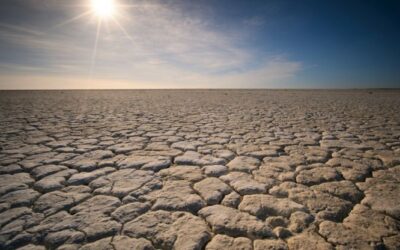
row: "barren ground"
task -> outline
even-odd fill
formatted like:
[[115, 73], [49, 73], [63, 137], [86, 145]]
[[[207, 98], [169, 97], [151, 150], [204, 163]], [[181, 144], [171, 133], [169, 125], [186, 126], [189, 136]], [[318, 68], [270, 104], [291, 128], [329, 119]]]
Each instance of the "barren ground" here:
[[400, 91], [348, 91], [184, 90], [142, 91], [52, 91], [0, 92], [0, 249], [141, 249], [400, 249]]

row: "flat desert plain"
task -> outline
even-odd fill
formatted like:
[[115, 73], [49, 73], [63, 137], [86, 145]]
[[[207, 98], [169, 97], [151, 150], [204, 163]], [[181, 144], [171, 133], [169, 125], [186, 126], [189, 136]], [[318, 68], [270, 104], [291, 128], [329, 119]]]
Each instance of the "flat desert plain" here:
[[400, 249], [400, 91], [387, 90], [136, 90], [109, 91], [0, 91], [0, 249], [272, 249]]

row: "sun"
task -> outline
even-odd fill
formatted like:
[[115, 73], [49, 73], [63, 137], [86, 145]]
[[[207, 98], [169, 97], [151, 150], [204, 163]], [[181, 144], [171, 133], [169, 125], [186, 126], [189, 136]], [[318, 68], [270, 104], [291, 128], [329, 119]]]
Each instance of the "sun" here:
[[112, 17], [115, 13], [115, 8], [116, 8], [114, 0], [91, 0], [91, 7], [94, 14], [99, 18], [108, 18]]

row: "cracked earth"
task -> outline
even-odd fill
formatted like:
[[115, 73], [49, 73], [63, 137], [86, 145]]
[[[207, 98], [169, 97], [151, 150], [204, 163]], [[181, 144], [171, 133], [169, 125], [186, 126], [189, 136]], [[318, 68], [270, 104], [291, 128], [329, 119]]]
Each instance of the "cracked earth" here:
[[234, 90], [228, 91], [186, 90], [142, 91], [54, 91], [0, 92], [0, 249], [11, 249], [235, 249], [400, 249], [400, 91], [294, 91]]

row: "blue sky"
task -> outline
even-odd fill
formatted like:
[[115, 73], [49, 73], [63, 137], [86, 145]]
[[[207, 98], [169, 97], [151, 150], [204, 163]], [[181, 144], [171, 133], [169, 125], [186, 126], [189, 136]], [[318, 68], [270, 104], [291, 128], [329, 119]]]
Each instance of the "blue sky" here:
[[152, 1], [136, 0], [115, 0], [116, 11], [112, 18], [100, 18], [92, 12], [91, 0], [2, 0], [0, 7], [0, 89], [43, 89], [96, 88], [364, 88], [377, 87], [381, 88], [400, 87], [400, 2], [395, 0], [379, 1], [271, 1], [195, 0], [191, 1], [177, 0]]

